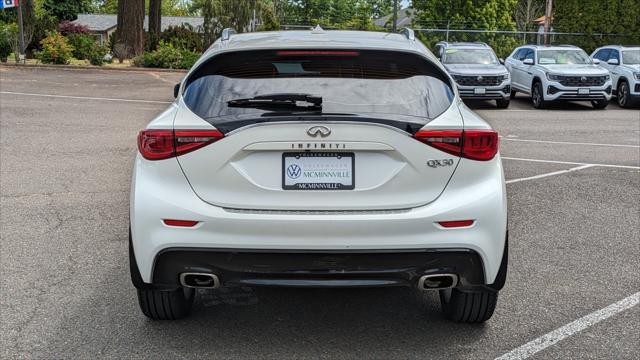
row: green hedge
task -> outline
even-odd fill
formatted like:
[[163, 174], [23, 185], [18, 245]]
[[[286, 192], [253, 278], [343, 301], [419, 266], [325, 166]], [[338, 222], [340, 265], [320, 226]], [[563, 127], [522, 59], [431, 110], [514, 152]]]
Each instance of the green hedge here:
[[57, 32], [48, 32], [46, 37], [40, 42], [42, 50], [36, 53], [36, 57], [43, 63], [48, 64], [68, 64], [73, 55], [74, 47], [70, 45], [66, 37]]
[[134, 66], [157, 68], [184, 69], [189, 69], [195, 62], [199, 58], [200, 54], [189, 50], [178, 49], [171, 44], [160, 41], [157, 49], [151, 52], [147, 52], [133, 59]]

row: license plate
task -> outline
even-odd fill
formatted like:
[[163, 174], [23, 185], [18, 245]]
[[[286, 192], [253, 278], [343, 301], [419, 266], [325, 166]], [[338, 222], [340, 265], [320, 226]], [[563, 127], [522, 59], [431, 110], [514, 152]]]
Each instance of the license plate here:
[[585, 94], [589, 94], [590, 92], [588, 88], [582, 88], [578, 89], [578, 94], [584, 95]]
[[484, 88], [475, 88], [474, 90], [474, 94], [484, 94], [486, 93], [486, 89]]
[[342, 152], [299, 152], [297, 153], [283, 153], [282, 170], [282, 188], [285, 190], [350, 190], [354, 189], [354, 181], [355, 177], [354, 172], [355, 157], [354, 153]]

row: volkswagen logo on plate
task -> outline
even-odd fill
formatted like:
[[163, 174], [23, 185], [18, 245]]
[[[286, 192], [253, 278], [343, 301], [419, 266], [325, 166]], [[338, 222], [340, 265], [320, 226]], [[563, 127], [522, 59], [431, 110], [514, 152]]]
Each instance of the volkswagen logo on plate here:
[[296, 179], [300, 177], [301, 173], [301, 169], [299, 165], [296, 164], [292, 164], [288, 166], [286, 172], [288, 177], [292, 179]]
[[325, 126], [313, 126], [307, 129], [307, 134], [312, 137], [318, 137], [318, 135], [321, 137], [326, 137], [330, 135], [331, 134], [331, 130], [329, 127]]

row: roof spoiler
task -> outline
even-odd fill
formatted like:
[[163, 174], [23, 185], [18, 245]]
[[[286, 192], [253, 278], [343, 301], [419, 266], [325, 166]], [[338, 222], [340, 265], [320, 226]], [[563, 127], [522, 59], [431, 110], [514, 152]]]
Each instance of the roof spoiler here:
[[237, 33], [235, 29], [233, 28], [224, 28], [221, 35], [221, 41], [228, 41], [232, 35]]
[[415, 41], [415, 34], [413, 29], [406, 27], [399, 29], [399, 33], [404, 35], [408, 40]]

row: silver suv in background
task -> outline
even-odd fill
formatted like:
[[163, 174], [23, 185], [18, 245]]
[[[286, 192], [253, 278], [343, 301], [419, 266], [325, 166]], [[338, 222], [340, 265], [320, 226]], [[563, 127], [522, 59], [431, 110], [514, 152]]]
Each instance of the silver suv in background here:
[[629, 47], [629, 46], [613, 45], [597, 48], [590, 57], [595, 61], [600, 61], [599, 65], [609, 71], [612, 79], [613, 94], [617, 97], [618, 105], [624, 108], [636, 105], [640, 105], [640, 46]]
[[604, 109], [608, 104], [611, 97], [612, 89], [611, 79], [608, 71], [600, 67], [580, 48], [569, 45], [548, 46], [536, 45], [526, 45], [515, 49], [511, 55], [506, 59], [505, 64], [511, 75], [512, 89], [511, 97], [515, 97], [515, 92], [521, 92], [531, 96], [534, 108], [544, 108], [552, 101], [590, 101], [595, 109]]
[[440, 42], [435, 45], [436, 55], [454, 79], [457, 85], [460, 97], [466, 99], [496, 100], [497, 108], [508, 108], [510, 100], [511, 83], [509, 73], [502, 63], [495, 54], [491, 47], [484, 43], [479, 42], [467, 43], [456, 43]]

